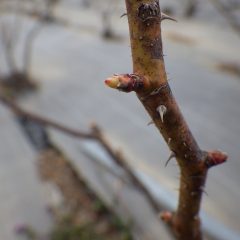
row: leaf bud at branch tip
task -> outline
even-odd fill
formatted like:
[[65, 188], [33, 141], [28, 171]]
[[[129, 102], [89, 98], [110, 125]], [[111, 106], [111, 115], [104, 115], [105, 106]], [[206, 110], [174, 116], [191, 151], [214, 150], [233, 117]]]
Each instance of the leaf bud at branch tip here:
[[170, 224], [172, 222], [173, 214], [171, 212], [167, 211], [164, 211], [160, 213], [159, 216], [162, 220], [163, 221], [166, 223]]
[[228, 155], [226, 153], [216, 150], [214, 151], [209, 151], [207, 157], [205, 161], [205, 165], [209, 168], [213, 166], [215, 166], [223, 163], [227, 161]]
[[117, 76], [113, 76], [105, 80], [105, 84], [111, 88], [115, 88], [116, 89], [119, 83], [119, 78]]
[[110, 87], [124, 92], [129, 92], [134, 91], [136, 92], [142, 89], [144, 85], [143, 79], [139, 76], [135, 74], [116, 74], [111, 77], [110, 77], [105, 80], [105, 84]]

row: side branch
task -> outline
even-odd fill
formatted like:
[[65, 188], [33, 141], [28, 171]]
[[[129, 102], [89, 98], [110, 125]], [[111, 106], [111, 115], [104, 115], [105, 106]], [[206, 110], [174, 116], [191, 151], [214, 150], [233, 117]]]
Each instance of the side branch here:
[[[117, 165], [125, 171], [131, 183], [145, 196], [153, 210], [158, 213], [163, 209], [159, 203], [152, 195], [147, 188], [137, 177], [129, 165], [127, 160], [120, 151], [115, 151], [111, 145], [107, 140], [104, 135], [101, 129], [97, 125], [93, 124], [89, 133], [70, 128], [66, 126], [32, 113], [24, 110], [13, 101], [7, 97], [0, 93], [0, 101], [18, 116], [21, 116], [46, 127], [51, 127], [55, 129], [63, 132], [77, 138], [84, 139], [88, 139], [96, 141], [99, 143]], [[106, 168], [106, 170], [111, 172], [110, 168]], [[112, 171], [112, 175], [116, 175], [114, 171]]]
[[13, 101], [9, 99], [9, 98], [2, 95], [0, 95], [0, 101], [6, 106], [13, 112], [17, 115], [23, 117], [24, 117], [38, 123], [39, 124], [47, 127], [51, 127], [66, 133], [75, 137], [83, 138], [88, 139], [95, 139], [95, 136], [91, 133], [87, 133], [69, 128], [59, 123], [57, 123], [55, 122], [40, 116], [26, 111], [19, 106]]

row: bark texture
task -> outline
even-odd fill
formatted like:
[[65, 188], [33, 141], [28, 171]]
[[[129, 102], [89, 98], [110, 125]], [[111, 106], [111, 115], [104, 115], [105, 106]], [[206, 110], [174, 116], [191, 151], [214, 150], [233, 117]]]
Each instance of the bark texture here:
[[172, 228], [177, 239], [184, 240], [202, 240], [201, 226], [199, 216], [201, 201], [208, 169], [212, 166], [222, 163], [227, 160], [227, 155], [218, 151], [208, 152], [201, 150], [187, 125], [168, 84], [164, 63], [161, 32], [161, 22], [166, 19], [173, 19], [161, 12], [158, 0], [126, 0], [126, 4], [129, 26], [133, 66], [133, 74], [114, 75], [104, 82], [109, 86], [125, 92], [135, 91], [139, 99], [152, 119], [157, 128], [174, 154], [180, 168], [180, 189], [178, 207], [175, 213], [166, 212], [162, 213], [162, 219], [169, 223]]

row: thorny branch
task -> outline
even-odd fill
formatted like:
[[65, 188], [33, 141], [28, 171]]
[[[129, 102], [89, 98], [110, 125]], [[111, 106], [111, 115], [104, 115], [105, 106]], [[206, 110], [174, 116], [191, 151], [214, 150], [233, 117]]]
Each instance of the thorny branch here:
[[[138, 179], [128, 163], [126, 159], [120, 151], [115, 151], [105, 137], [101, 129], [97, 125], [93, 124], [90, 132], [85, 132], [70, 128], [51, 120], [47, 119], [43, 117], [24, 110], [19, 106], [12, 100], [5, 96], [0, 92], [0, 101], [6, 106], [15, 114], [22, 117], [26, 118], [39, 124], [46, 127], [50, 127], [63, 132], [77, 138], [83, 139], [87, 139], [97, 141], [109, 155], [116, 164], [118, 166], [124, 170], [131, 184], [133, 184], [139, 191], [143, 193], [146, 198], [149, 202], [154, 211], [158, 213], [162, 210], [162, 208], [156, 199], [152, 195], [142, 182]], [[106, 167], [106, 170], [117, 176], [112, 170]], [[123, 182], [127, 182], [124, 179]]]
[[166, 19], [161, 12], [158, 0], [125, 0], [126, 4], [130, 34], [133, 68], [133, 74], [127, 74], [115, 75], [104, 81], [110, 87], [126, 92], [136, 91], [138, 97], [171, 150], [174, 154], [180, 168], [180, 189], [178, 207], [175, 213], [166, 212], [162, 213], [162, 219], [169, 223], [177, 239], [182, 240], [201, 240], [202, 236], [201, 225], [199, 215], [201, 201], [208, 170], [211, 167], [225, 162], [227, 158], [226, 154], [218, 151], [208, 152], [201, 150], [191, 132], [179, 108], [168, 84], [163, 55], [161, 31], [161, 22]]

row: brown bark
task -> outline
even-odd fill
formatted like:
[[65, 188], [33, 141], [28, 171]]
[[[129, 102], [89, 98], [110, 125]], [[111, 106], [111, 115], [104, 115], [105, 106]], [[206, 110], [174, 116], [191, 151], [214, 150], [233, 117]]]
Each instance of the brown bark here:
[[135, 91], [139, 99], [152, 119], [157, 128], [162, 135], [171, 150], [175, 154], [180, 170], [180, 189], [178, 207], [175, 213], [171, 214], [165, 212], [161, 217], [171, 225], [177, 239], [186, 240], [198, 240], [202, 239], [202, 235], [199, 216], [199, 212], [208, 168], [214, 165], [224, 162], [227, 158], [226, 154], [217, 151], [210, 153], [201, 150], [188, 127], [181, 113], [169, 86], [167, 80], [163, 56], [161, 32], [161, 21], [167, 18], [161, 13], [158, 0], [126, 0], [127, 13], [129, 25], [132, 54], [133, 68], [133, 74], [115, 75], [104, 82], [109, 86], [126, 92]]

